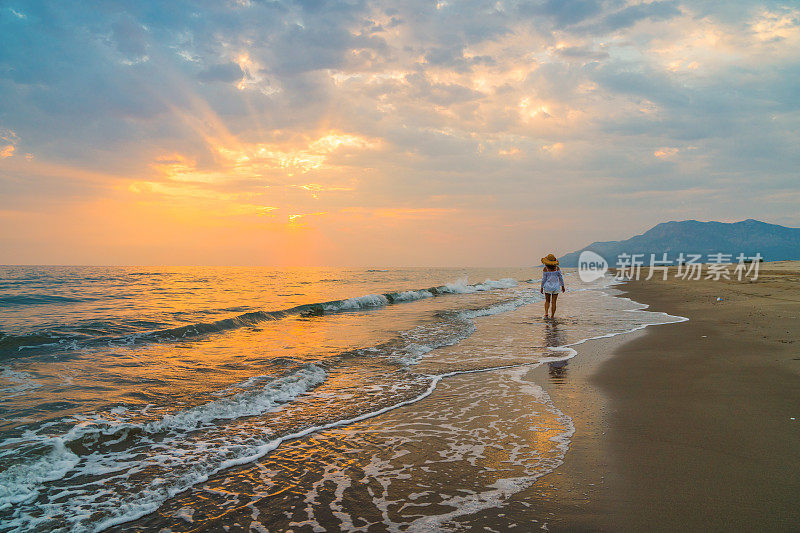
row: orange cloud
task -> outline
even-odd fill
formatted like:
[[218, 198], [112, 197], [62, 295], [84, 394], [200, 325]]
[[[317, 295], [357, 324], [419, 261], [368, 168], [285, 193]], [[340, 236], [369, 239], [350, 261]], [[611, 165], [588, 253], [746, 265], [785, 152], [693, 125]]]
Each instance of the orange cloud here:
[[13, 156], [19, 139], [17, 135], [13, 130], [0, 128], [0, 158], [8, 158]]
[[765, 10], [759, 16], [751, 25], [751, 28], [756, 37], [761, 41], [775, 41], [787, 39], [794, 40], [800, 38], [800, 11], [794, 10], [787, 13], [777, 13]]
[[316, 213], [294, 214], [289, 214], [288, 219], [289, 223], [295, 223], [302, 222], [302, 218], [310, 217], [326, 215], [329, 214], [326, 212], [314, 212]]
[[669, 147], [665, 147], [654, 151], [654, 156], [661, 159], [669, 159], [675, 155], [679, 152], [679, 148]]
[[[159, 179], [169, 182], [180, 182], [198, 187], [204, 184], [221, 184], [234, 180], [248, 180], [262, 178], [284, 179], [317, 170], [330, 170], [329, 179], [339, 175], [347, 182], [352, 182], [352, 177], [344, 175], [343, 167], [329, 162], [329, 158], [349, 150], [362, 151], [376, 149], [381, 146], [381, 141], [360, 136], [332, 131], [315, 138], [304, 137], [293, 142], [279, 143], [245, 143], [219, 144], [214, 146], [215, 163], [202, 168], [194, 158], [180, 153], [161, 154], [150, 166], [155, 172], [156, 181], [150, 178], [136, 184], [134, 190], [141, 190], [143, 183], [149, 183], [145, 187], [152, 191], [161, 191], [175, 196], [179, 195], [181, 189], [174, 186], [152, 186]], [[315, 198], [322, 192], [349, 191], [355, 188], [351, 185], [343, 185], [340, 179], [338, 183], [323, 183], [287, 184], [288, 186], [309, 191]], [[187, 196], [197, 196], [197, 190], [186, 187]]]
[[452, 208], [348, 208], [341, 210], [341, 213], [392, 219], [418, 220], [423, 219], [441, 218], [449, 215], [458, 212], [458, 209]]
[[564, 144], [560, 142], [558, 142], [548, 145], [543, 145], [542, 148], [543, 151], [552, 155], [558, 155], [562, 152], [564, 148]]

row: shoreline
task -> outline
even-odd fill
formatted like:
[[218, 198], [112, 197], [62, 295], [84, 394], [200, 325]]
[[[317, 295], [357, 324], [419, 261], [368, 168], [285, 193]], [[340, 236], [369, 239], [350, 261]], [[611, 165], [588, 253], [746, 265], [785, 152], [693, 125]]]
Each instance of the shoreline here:
[[[645, 310], [686, 317], [687, 321], [656, 325], [617, 337], [594, 339], [574, 348], [579, 352], [562, 373], [551, 373], [545, 364], [529, 373], [528, 379], [541, 385], [558, 407], [571, 417], [576, 428], [563, 464], [512, 498], [501, 512], [526, 502], [538, 511], [527, 511], [551, 531], [603, 531], [654, 530], [658, 531], [791, 530], [800, 522], [800, 460], [800, 355], [797, 351], [800, 310], [800, 262], [765, 263], [760, 281], [747, 283], [724, 281], [631, 281], [617, 287], [620, 296], [648, 306]], [[497, 521], [487, 514], [472, 524], [491, 527]]]
[[[619, 529], [610, 511], [614, 497], [609, 480], [613, 477], [608, 438], [611, 428], [609, 421], [613, 408], [610, 396], [594, 383], [594, 377], [602, 365], [614, 358], [622, 347], [637, 340], [646, 339], [650, 331], [666, 325], [681, 325], [685, 320], [673, 323], [648, 325], [643, 328], [612, 336], [588, 339], [573, 347], [578, 353], [562, 366], [543, 364], [529, 371], [525, 379], [542, 387], [555, 405], [572, 419], [574, 430], [568, 450], [561, 465], [535, 482], [532, 486], [512, 496], [500, 511], [493, 509], [473, 516], [470, 526], [477, 530], [488, 528], [502, 530], [506, 520], [500, 520], [505, 514], [516, 513], [522, 523], [515, 531], [538, 529], [553, 531], [614, 531]], [[616, 297], [627, 297], [623, 294], [612, 294]]]

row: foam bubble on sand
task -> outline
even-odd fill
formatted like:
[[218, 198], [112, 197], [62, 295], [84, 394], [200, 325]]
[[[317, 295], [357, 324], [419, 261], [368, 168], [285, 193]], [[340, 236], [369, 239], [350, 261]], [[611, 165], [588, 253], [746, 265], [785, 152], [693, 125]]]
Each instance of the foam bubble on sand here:
[[407, 531], [440, 531], [445, 529], [444, 525], [459, 517], [471, 515], [486, 509], [501, 508], [511, 496], [533, 485], [536, 480], [558, 468], [563, 462], [575, 431], [572, 419], [557, 408], [542, 387], [524, 379], [522, 376], [541, 363], [531, 365], [517, 366], [504, 371], [507, 376], [519, 386], [521, 390], [531, 395], [535, 404], [549, 413], [561, 429], [558, 434], [548, 439], [555, 444], [551, 456], [543, 457], [530, 467], [534, 468], [524, 476], [499, 479], [486, 487], [485, 491], [450, 497], [441, 502], [440, 506], [452, 508], [453, 511], [431, 516], [426, 516], [412, 521], [408, 526]]
[[[486, 509], [503, 506], [509, 497], [532, 485], [535, 480], [561, 466], [574, 430], [572, 420], [556, 408], [544, 390], [523, 378], [536, 363], [491, 372], [478, 383], [491, 385], [476, 388], [464, 379], [448, 386], [447, 397], [470, 397], [465, 403], [445, 404], [443, 410], [425, 411], [410, 424], [404, 419], [376, 421], [371, 429], [387, 439], [379, 445], [381, 451], [372, 455], [368, 463], [362, 466], [364, 478], [374, 487], [368, 491], [376, 511], [367, 517], [357, 513], [360, 509], [347, 502], [343, 495], [352, 485], [352, 477], [338, 464], [325, 465], [322, 475], [305, 495], [305, 517], [289, 525], [294, 528], [303, 526], [324, 530], [317, 510], [336, 510], [336, 516], [345, 524], [352, 524], [356, 515], [366, 530], [375, 525], [397, 531], [445, 531], [454, 519]], [[476, 413], [483, 413], [491, 399], [512, 388], [522, 393], [498, 426], [475, 424]], [[437, 483], [463, 475], [468, 477], [479, 470], [495, 480], [477, 489], [466, 485], [463, 490], [437, 489]], [[405, 430], [435, 440], [423, 464], [406, 446]], [[396, 482], [408, 487], [421, 474], [425, 487], [433, 490], [408, 494], [397, 500]], [[547, 441], [532, 443], [528, 432], [541, 430], [550, 433]], [[431, 511], [402, 513], [403, 509], [424, 506]], [[485, 441], [487, 429], [501, 444]], [[503, 451], [500, 456], [486, 450], [500, 446]], [[502, 456], [507, 458], [501, 467], [495, 463]], [[419, 517], [429, 512], [442, 512], [436, 516]], [[483, 461], [488, 452], [493, 454], [493, 461]], [[428, 495], [424, 503], [414, 501]], [[451, 376], [472, 372], [456, 372]]]
[[177, 511], [173, 516], [186, 522], [190, 524], [194, 522], [193, 516], [195, 512], [195, 509], [190, 507], [183, 507]]

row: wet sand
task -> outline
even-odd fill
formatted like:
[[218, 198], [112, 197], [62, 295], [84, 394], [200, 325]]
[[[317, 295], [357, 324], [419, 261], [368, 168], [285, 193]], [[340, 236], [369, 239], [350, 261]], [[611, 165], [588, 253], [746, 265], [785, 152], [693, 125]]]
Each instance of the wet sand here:
[[650, 309], [690, 317], [688, 322], [648, 328], [645, 334], [620, 347], [614, 356], [602, 365], [592, 381], [609, 397], [610, 406], [606, 444], [610, 453], [606, 483], [609, 520], [615, 530], [797, 530], [800, 523], [800, 319], [800, 262], [764, 263], [757, 282], [658, 280], [630, 282], [624, 287], [631, 299], [650, 304]]
[[[528, 522], [532, 530], [546, 522], [549, 531], [796, 531], [800, 526], [800, 329], [800, 262], [763, 263], [757, 282], [697, 280], [632, 281], [621, 287], [626, 296], [651, 306], [647, 309], [690, 318], [687, 322], [654, 326], [619, 337], [591, 341], [577, 348], [579, 354], [560, 371], [544, 366], [530, 372], [530, 380], [543, 386], [559, 409], [571, 416], [576, 429], [563, 465], [508, 501], [503, 512], [517, 512], [520, 519], [535, 517], [539, 522]], [[496, 513], [487, 512], [474, 518], [467, 530], [502, 529]]]

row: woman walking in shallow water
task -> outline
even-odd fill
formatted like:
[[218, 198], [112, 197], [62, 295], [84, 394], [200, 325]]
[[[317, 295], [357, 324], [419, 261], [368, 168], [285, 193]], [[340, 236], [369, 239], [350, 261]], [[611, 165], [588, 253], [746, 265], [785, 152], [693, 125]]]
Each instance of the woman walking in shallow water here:
[[545, 301], [544, 305], [545, 313], [544, 318], [548, 318], [548, 312], [550, 313], [549, 317], [553, 319], [556, 311], [556, 305], [559, 292], [565, 292], [565, 287], [563, 277], [558, 265], [560, 265], [556, 257], [552, 253], [541, 259], [544, 266], [541, 282], [540, 292], [545, 295]]

